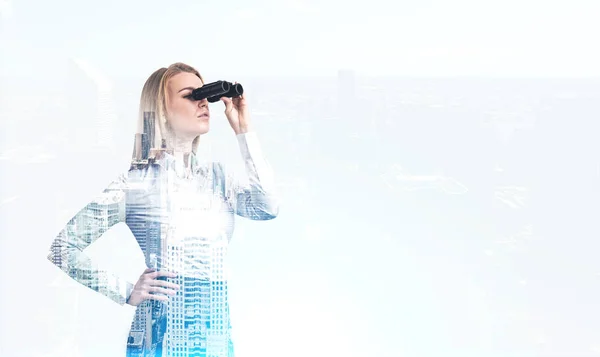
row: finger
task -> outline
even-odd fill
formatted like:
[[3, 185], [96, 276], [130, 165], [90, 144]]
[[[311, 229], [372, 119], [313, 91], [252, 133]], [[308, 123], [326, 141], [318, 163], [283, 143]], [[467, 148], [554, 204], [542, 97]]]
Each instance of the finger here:
[[243, 102], [244, 104], [244, 97], [242, 95], [235, 97], [233, 100], [233, 101], [236, 106], [240, 106]]
[[175, 290], [167, 289], [159, 287], [153, 286], [154, 287], [150, 287], [149, 291], [152, 293], [156, 293], [165, 294], [173, 296], [176, 295], [177, 292]]
[[154, 280], [150, 282], [151, 287], [152, 286], [161, 286], [170, 288], [174, 289], [178, 289], [180, 288], [179, 285], [167, 281], [161, 280]]
[[167, 296], [150, 294], [148, 293], [145, 295], [145, 299], [163, 301], [168, 301], [169, 299], [169, 297]]
[[173, 278], [177, 277], [177, 274], [175, 273], [170, 272], [166, 271], [154, 271], [147, 274], [146, 273], [146, 277], [151, 279], [155, 279], [158, 277], [169, 277]]
[[152, 271], [144, 275], [144, 278], [147, 279], [154, 279], [159, 276], [159, 272], [157, 271]]
[[178, 276], [177, 273], [168, 271], [161, 271], [160, 274], [160, 276], [163, 276], [172, 278], [176, 278]]
[[239, 107], [246, 104], [246, 99], [243, 94], [235, 98], [234, 104]]
[[230, 112], [233, 110], [234, 106], [234, 104], [231, 98], [225, 97], [221, 97], [221, 101], [224, 103], [225, 107], [225, 113]]

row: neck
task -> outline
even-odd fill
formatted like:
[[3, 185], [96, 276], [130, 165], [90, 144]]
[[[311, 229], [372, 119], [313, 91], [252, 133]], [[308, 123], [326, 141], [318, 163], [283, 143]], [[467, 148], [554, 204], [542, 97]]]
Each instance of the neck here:
[[184, 153], [188, 153], [192, 152], [192, 148], [193, 140], [176, 138], [172, 144], [173, 144], [173, 151], [177, 153], [177, 152]]
[[175, 158], [184, 162], [185, 166], [189, 168], [190, 162], [190, 155], [192, 151], [193, 145], [193, 138], [188, 138], [176, 136], [172, 142], [173, 154]]

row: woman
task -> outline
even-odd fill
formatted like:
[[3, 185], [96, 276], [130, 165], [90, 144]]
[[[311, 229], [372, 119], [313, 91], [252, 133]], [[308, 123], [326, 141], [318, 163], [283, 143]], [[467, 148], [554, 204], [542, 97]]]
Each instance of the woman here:
[[[136, 309], [128, 341], [128, 356], [226, 356], [232, 353], [226, 283], [223, 272], [223, 257], [233, 232], [235, 215], [255, 220], [270, 220], [278, 215], [278, 203], [274, 191], [273, 176], [269, 165], [263, 157], [257, 137], [250, 129], [248, 105], [244, 96], [221, 99], [225, 106], [225, 114], [237, 138], [249, 181], [248, 187], [242, 187], [228, 175], [219, 163], [200, 161], [196, 154], [201, 135], [209, 132], [210, 114], [207, 99], [197, 101], [190, 98], [191, 91], [205, 84], [203, 78], [194, 68], [182, 63], [176, 63], [166, 68], [159, 69], [148, 78], [142, 90], [138, 128], [131, 169], [116, 180], [97, 198], [75, 215], [55, 239], [48, 258], [76, 281], [105, 295], [117, 303]], [[145, 255], [147, 268], [135, 283], [130, 283], [95, 265], [82, 251], [111, 227], [122, 221], [128, 225]]]

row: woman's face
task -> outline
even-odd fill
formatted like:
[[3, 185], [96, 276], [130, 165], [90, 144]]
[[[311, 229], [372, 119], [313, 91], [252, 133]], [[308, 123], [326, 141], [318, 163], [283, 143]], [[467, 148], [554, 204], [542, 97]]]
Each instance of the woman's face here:
[[184, 97], [188, 95], [196, 88], [203, 86], [201, 79], [194, 74], [183, 72], [172, 77], [167, 84], [167, 119], [175, 135], [179, 138], [192, 140], [199, 135], [207, 133], [209, 129], [209, 121], [210, 117], [208, 105], [208, 101], [205, 99], [198, 101]]

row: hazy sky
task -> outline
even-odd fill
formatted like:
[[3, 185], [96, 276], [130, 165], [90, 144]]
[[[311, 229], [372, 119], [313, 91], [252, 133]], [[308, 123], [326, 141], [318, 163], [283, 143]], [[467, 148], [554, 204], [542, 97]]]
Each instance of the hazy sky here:
[[[426, 89], [403, 90], [402, 99], [427, 101], [420, 110], [410, 102], [394, 114], [394, 98], [379, 101], [373, 112], [390, 120], [400, 118], [380, 140], [382, 148], [404, 148], [402, 154], [427, 167], [433, 159], [455, 162], [461, 175], [473, 174], [466, 201], [440, 195], [392, 196], [378, 177], [362, 196], [357, 188], [368, 180], [345, 169], [333, 170], [328, 162], [340, 157], [342, 168], [358, 152], [357, 162], [384, 151], [369, 143], [356, 146], [340, 131], [322, 124], [318, 101], [306, 102], [292, 120], [311, 121], [308, 129], [322, 146], [303, 147], [305, 139], [287, 140], [299, 126], [286, 123], [287, 117], [261, 121], [264, 147], [282, 145], [267, 152], [280, 178], [292, 180], [301, 167], [307, 189], [287, 188], [291, 198], [279, 218], [267, 224], [239, 220], [229, 257], [233, 272], [231, 300], [238, 356], [297, 356], [432, 356], [451, 355], [492, 357], [496, 348], [501, 357], [535, 348], [538, 335], [551, 341], [546, 351], [599, 345], [593, 301], [599, 294], [588, 267], [580, 280], [561, 272], [557, 285], [550, 284], [554, 272], [577, 260], [585, 239], [568, 231], [569, 245], [562, 246], [567, 226], [583, 224], [572, 207], [585, 207], [575, 198], [558, 205], [547, 193], [577, 176], [566, 169], [589, 157], [588, 141], [587, 119], [597, 117], [592, 104], [583, 107], [574, 98], [520, 106], [531, 98], [521, 92], [544, 90], [521, 88], [517, 81], [500, 94], [441, 87], [440, 102]], [[57, 158], [37, 166], [4, 158], [0, 172], [12, 173], [0, 187], [1, 219], [7, 249], [0, 249], [3, 288], [18, 294], [0, 294], [0, 337], [0, 346], [14, 351], [53, 350], [55, 355], [66, 355], [44, 341], [76, 329], [61, 313], [82, 310], [83, 325], [97, 330], [76, 335], [90, 339], [113, 332], [110, 310], [118, 308], [79, 286], [81, 309], [71, 308], [68, 298], [46, 298], [47, 286], [30, 284], [60, 273], [50, 269], [45, 254], [60, 225], [129, 164], [130, 138], [121, 132], [134, 130], [129, 117], [83, 117], [68, 104], [97, 94], [91, 86], [68, 87], [59, 103], [44, 88], [64, 86], [69, 58], [80, 58], [110, 79], [120, 75], [144, 79], [157, 68], [180, 60], [196, 66], [209, 80], [258, 75], [335, 75], [339, 68], [350, 68], [367, 75], [598, 76], [600, 55], [597, 44], [599, 1], [571, 1], [567, 6], [550, 1], [421, 0], [417, 2], [373, 0], [352, 5], [341, 1], [304, 1], [108, 0], [93, 2], [77, 0], [0, 0], [0, 75], [58, 79], [32, 88], [49, 102], [29, 101], [26, 90], [1, 86], [0, 116], [12, 141], [30, 145], [32, 138], [64, 137], [68, 144], [51, 147]], [[479, 147], [475, 135], [483, 135], [474, 123], [469, 133], [465, 122], [484, 119], [499, 112], [503, 118], [550, 118], [530, 156], [550, 149], [552, 166], [539, 162], [548, 177], [532, 173], [525, 159], [523, 173], [509, 173], [527, 182], [540, 178], [534, 215], [516, 214], [502, 225], [491, 202], [493, 180], [504, 182], [506, 176], [491, 179], [495, 160], [509, 161], [511, 155]], [[516, 234], [522, 218], [546, 234], [528, 255], [516, 256], [492, 245], [495, 235]], [[115, 155], [91, 150], [86, 135], [105, 122], [113, 126]], [[221, 109], [216, 108], [210, 139], [239, 155]], [[293, 114], [301, 104], [272, 97], [259, 110]], [[557, 146], [554, 139], [562, 117], [575, 124]], [[426, 105], [449, 102], [445, 92], [466, 96], [464, 107]], [[593, 197], [580, 182], [558, 196]], [[135, 115], [138, 93], [130, 99], [114, 98]], [[421, 156], [414, 155], [434, 138], [444, 138], [440, 147], [427, 148]], [[13, 329], [14, 321], [28, 321], [35, 329]], [[444, 129], [461, 140], [429, 132], [429, 122], [434, 130]], [[482, 158], [489, 158], [489, 173], [478, 173]], [[329, 160], [319, 163], [316, 150], [329, 150]], [[442, 146], [468, 139], [452, 151]], [[62, 105], [68, 115], [51, 113]], [[94, 306], [96, 315], [89, 315], [84, 306]], [[290, 163], [287, 154], [305, 159]], [[553, 104], [559, 109], [555, 116], [548, 115]], [[482, 155], [466, 155], [468, 146]], [[579, 229], [583, 232], [594, 225], [588, 222]], [[44, 181], [29, 184], [42, 173]], [[491, 245], [495, 255], [483, 254]], [[72, 83], [86, 83], [74, 75]], [[549, 240], [557, 249], [544, 248]], [[467, 158], [451, 159], [461, 153]], [[550, 206], [547, 216], [540, 211]]]
[[179, 60], [189, 62], [209, 74], [279, 75], [334, 74], [338, 68], [352, 68], [363, 74], [394, 75], [588, 76], [599, 74], [600, 50], [595, 45], [595, 34], [600, 33], [600, 23], [594, 20], [600, 9], [598, 1], [489, 1], [460, 0], [449, 2], [436, 0], [391, 2], [379, 0], [350, 4], [340, 1], [259, 1], [247, 2], [181, 1], [105, 1], [92, 3], [70, 0], [51, 1], [25, 0], [1, 0], [2, 22], [1, 48], [2, 74], [23, 73], [44, 64], [50, 68], [63, 65], [67, 56], [87, 58], [111, 75], [145, 76], [156, 67]]

